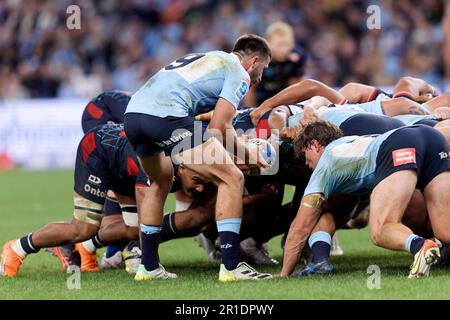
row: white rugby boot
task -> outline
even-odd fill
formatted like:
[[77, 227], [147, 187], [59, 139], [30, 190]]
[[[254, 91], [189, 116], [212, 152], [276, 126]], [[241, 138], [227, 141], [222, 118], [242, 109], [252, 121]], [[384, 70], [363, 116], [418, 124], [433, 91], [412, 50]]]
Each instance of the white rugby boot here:
[[171, 273], [165, 270], [165, 269], [160, 263], [158, 268], [154, 270], [150, 271], [146, 270], [144, 265], [140, 264], [136, 273], [134, 280], [138, 281], [142, 281], [158, 279], [174, 279], [178, 277], [175, 273]]
[[267, 273], [261, 273], [257, 271], [246, 263], [241, 261], [234, 270], [227, 270], [223, 264], [220, 265], [219, 280], [221, 282], [226, 282], [244, 280], [263, 280], [272, 279], [272, 275]]
[[413, 263], [410, 268], [410, 272], [408, 278], [419, 278], [424, 276], [428, 276], [432, 265], [438, 262], [440, 257], [440, 253], [439, 246], [434, 242], [430, 240], [425, 240], [425, 241], [420, 251], [415, 254]]

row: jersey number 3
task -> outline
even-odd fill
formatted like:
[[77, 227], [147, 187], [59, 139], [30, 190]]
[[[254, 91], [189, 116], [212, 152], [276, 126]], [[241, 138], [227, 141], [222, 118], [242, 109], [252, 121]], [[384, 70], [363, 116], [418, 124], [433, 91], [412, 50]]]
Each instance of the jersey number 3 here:
[[204, 54], [191, 54], [184, 56], [171, 63], [164, 68], [166, 70], [171, 70], [183, 67], [204, 56], [206, 55]]

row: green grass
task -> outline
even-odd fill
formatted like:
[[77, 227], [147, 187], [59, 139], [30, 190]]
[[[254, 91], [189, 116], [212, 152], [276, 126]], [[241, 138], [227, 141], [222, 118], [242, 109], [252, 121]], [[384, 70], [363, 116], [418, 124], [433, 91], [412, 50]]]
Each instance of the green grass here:
[[[48, 253], [43, 252], [27, 257], [18, 277], [10, 279], [0, 278], [0, 299], [7, 299], [264, 299], [450, 299], [450, 270], [434, 268], [429, 278], [413, 280], [407, 279], [408, 267], [411, 262], [411, 255], [393, 252], [374, 247], [370, 242], [368, 230], [339, 231], [339, 239], [345, 251], [345, 255], [332, 258], [337, 274], [327, 277], [315, 277], [303, 279], [278, 279], [262, 282], [246, 282], [222, 284], [217, 281], [218, 266], [208, 264], [205, 255], [192, 238], [172, 241], [161, 245], [160, 250], [161, 261], [169, 270], [178, 273], [180, 279], [168, 281], [135, 282], [129, 274], [118, 270], [95, 273], [83, 273], [81, 277], [81, 290], [68, 290], [66, 284], [69, 275], [61, 270], [59, 262]], [[51, 221], [66, 220], [70, 219], [72, 214], [72, 172], [23, 172], [0, 173], [0, 243], [16, 238], [34, 230]], [[367, 268], [374, 263], [381, 268], [381, 290], [369, 290], [366, 285], [368, 277]], [[278, 236], [269, 243], [270, 251], [275, 258], [281, 260], [280, 240]], [[267, 267], [258, 269], [275, 273], [279, 272], [279, 267]], [[173, 209], [173, 199], [166, 205]]]

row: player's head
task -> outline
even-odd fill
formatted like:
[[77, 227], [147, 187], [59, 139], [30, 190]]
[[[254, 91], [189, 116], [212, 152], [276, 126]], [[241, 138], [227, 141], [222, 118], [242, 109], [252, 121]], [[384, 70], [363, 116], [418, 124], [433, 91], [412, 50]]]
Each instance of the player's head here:
[[342, 132], [338, 127], [327, 121], [322, 120], [318, 120], [307, 125], [300, 130], [297, 136], [294, 140], [294, 149], [297, 157], [304, 155], [308, 167], [314, 170], [326, 146], [333, 141], [343, 136]]
[[187, 168], [180, 164], [178, 171], [178, 176], [180, 180], [183, 191], [188, 195], [192, 197], [197, 194], [204, 192], [206, 185], [209, 182], [193, 171]]
[[270, 62], [271, 58], [271, 50], [267, 41], [263, 38], [259, 36], [252, 34], [247, 34], [239, 37], [233, 47], [232, 52], [238, 55], [243, 66], [249, 74], [251, 79], [251, 84], [255, 84], [260, 82], [263, 71], [267, 67]]
[[291, 26], [284, 22], [276, 22], [269, 25], [266, 30], [266, 38], [272, 50], [273, 59], [277, 61], [285, 61], [294, 48], [295, 45], [294, 32]]

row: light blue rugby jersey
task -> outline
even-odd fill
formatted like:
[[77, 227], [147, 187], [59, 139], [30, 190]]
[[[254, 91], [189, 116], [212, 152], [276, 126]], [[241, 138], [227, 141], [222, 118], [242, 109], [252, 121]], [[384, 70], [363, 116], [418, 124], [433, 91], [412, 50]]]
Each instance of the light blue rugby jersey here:
[[[326, 120], [332, 123], [337, 126], [339, 126], [345, 121], [357, 114], [364, 113], [367, 112], [355, 106], [349, 108], [346, 106], [337, 105], [336, 107], [332, 107], [330, 108], [325, 106], [317, 109], [317, 113], [318, 118], [322, 120]], [[288, 118], [288, 127], [291, 127], [297, 125], [303, 115], [303, 111], [300, 111], [293, 115]]]
[[407, 125], [413, 125], [422, 120], [426, 119], [437, 120], [435, 116], [433, 115], [418, 115], [406, 114], [402, 115], [399, 115], [392, 117], [401, 121]]
[[250, 83], [250, 76], [242, 66], [237, 56], [233, 54], [220, 51], [214, 51], [203, 54], [190, 54], [173, 62], [161, 70], [152, 77], [132, 96], [125, 113], [141, 113], [161, 117], [173, 116], [178, 117], [193, 116], [210, 111], [214, 108], [219, 97], [223, 98], [237, 108], [240, 102], [244, 98], [248, 91]]
[[322, 193], [327, 199], [331, 193], [339, 194], [359, 194], [371, 192], [374, 187], [375, 179], [376, 160], [379, 149], [382, 143], [394, 132], [400, 129], [394, 129], [381, 135], [359, 136], [349, 136], [338, 139], [329, 144], [325, 149], [313, 173], [305, 190], [304, 195], [316, 193]]
[[355, 108], [353, 107], [359, 108], [369, 113], [370, 113], [378, 115], [384, 115], [382, 104], [383, 99], [379, 99], [377, 98], [376, 100], [364, 103], [348, 104], [346, 105], [350, 108]]

